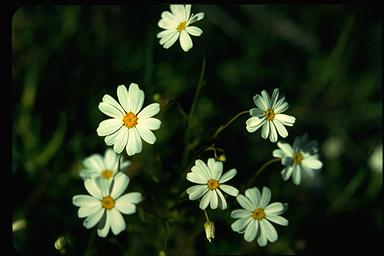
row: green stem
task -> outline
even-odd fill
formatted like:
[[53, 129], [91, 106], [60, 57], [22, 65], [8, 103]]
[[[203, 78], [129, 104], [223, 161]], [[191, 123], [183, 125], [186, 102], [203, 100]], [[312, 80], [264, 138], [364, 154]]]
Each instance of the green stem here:
[[212, 137], [212, 139], [216, 139], [221, 132], [226, 128], [239, 117], [244, 114], [246, 114], [250, 112], [247, 110], [245, 111], [243, 111], [239, 113], [230, 120], [224, 125], [221, 125], [216, 131]]
[[259, 168], [251, 179], [247, 182], [247, 186], [249, 186], [253, 183], [256, 178], [264, 169], [271, 164], [276, 162], [280, 162], [282, 160], [279, 158], [276, 158], [272, 159], [265, 163]]
[[204, 211], [207, 222], [210, 222], [208, 215], [205, 209], [204, 210]]

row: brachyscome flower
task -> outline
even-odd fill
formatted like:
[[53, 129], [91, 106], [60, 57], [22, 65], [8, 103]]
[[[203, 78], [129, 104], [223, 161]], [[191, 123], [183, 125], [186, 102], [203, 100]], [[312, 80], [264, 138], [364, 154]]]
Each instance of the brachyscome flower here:
[[200, 36], [203, 31], [199, 28], [195, 26], [190, 25], [204, 18], [204, 13], [202, 12], [195, 14], [190, 15], [191, 9], [191, 5], [170, 5], [171, 12], [167, 11], [162, 12], [160, 21], [158, 23], [158, 27], [165, 29], [165, 30], [157, 34], [157, 38], [160, 38], [160, 43], [163, 47], [167, 49], [171, 46], [180, 38], [180, 44], [183, 50], [186, 52], [192, 48], [193, 44], [190, 35], [195, 36]]
[[126, 226], [124, 219], [121, 213], [126, 214], [132, 214], [136, 212], [136, 204], [143, 200], [140, 192], [133, 192], [122, 195], [129, 183], [129, 177], [119, 171], [115, 176], [113, 183], [109, 183], [106, 179], [100, 178], [85, 179], [84, 184], [86, 189], [90, 195], [77, 195], [73, 197], [73, 204], [80, 207], [78, 211], [78, 218], [86, 218], [82, 225], [88, 229], [93, 227], [99, 222], [97, 232], [100, 237], [106, 237], [110, 228], [115, 235], [119, 234], [121, 231], [125, 230]]
[[[110, 181], [110, 183], [113, 179], [113, 177], [118, 171], [127, 167], [130, 165], [130, 161], [123, 161], [123, 156], [119, 156], [111, 149], [107, 149], [105, 153], [104, 157], [99, 154], [94, 154], [86, 158], [83, 162], [85, 169], [81, 170], [80, 175], [83, 179], [101, 177]], [[118, 163], [120, 158], [120, 164]]]
[[302, 136], [297, 136], [294, 141], [293, 146], [287, 143], [281, 142], [276, 143], [280, 149], [276, 149], [272, 152], [274, 157], [281, 158], [281, 162], [285, 167], [281, 173], [284, 180], [288, 180], [292, 176], [293, 184], [299, 185], [302, 179], [303, 173], [313, 178], [314, 174], [314, 170], [318, 170], [322, 167], [322, 163], [319, 159], [317, 143], [316, 141], [309, 141], [306, 133]]
[[118, 103], [115, 99], [108, 95], [104, 95], [103, 100], [98, 106], [101, 111], [112, 118], [102, 121], [97, 128], [97, 132], [99, 136], [105, 136], [105, 143], [109, 146], [113, 145], [113, 150], [118, 153], [121, 153], [125, 148], [128, 155], [130, 156], [142, 152], [142, 139], [151, 145], [156, 141], [156, 137], [151, 130], [155, 130], [160, 129], [161, 121], [152, 117], [160, 111], [160, 105], [157, 103], [152, 103], [141, 110], [144, 100], [144, 92], [140, 90], [137, 84], [131, 82], [128, 92], [124, 85], [119, 85], [117, 89]]
[[206, 223], [205, 221], [204, 227], [206, 235], [206, 237], [211, 244], [211, 240], [214, 239], [215, 235], [215, 227], [213, 222], [211, 221], [207, 221]]
[[259, 189], [255, 187], [246, 190], [244, 195], [238, 195], [236, 199], [237, 201], [244, 209], [236, 209], [231, 212], [231, 217], [239, 219], [231, 225], [232, 230], [241, 234], [244, 233], [244, 239], [249, 242], [251, 242], [256, 238], [259, 245], [264, 247], [268, 242], [274, 242], [278, 239], [278, 235], [271, 222], [284, 226], [288, 225], [288, 220], [279, 215], [285, 211], [287, 206], [279, 202], [269, 203], [271, 196], [271, 192], [269, 188], [263, 187], [261, 196]]
[[288, 132], [284, 126], [292, 126], [295, 122], [296, 118], [282, 113], [288, 109], [288, 104], [285, 100], [284, 96], [279, 99], [279, 89], [277, 88], [273, 91], [271, 99], [267, 91], [263, 90], [260, 95], [258, 94], [253, 97], [254, 102], [257, 107], [250, 110], [251, 119], [250, 117], [246, 122], [246, 127], [247, 131], [251, 133], [257, 130], [262, 126], [261, 136], [265, 139], [269, 138], [271, 142], [277, 142], [278, 138], [278, 134], [284, 138], [288, 136]]
[[227, 208], [227, 204], [223, 194], [221, 190], [232, 196], [238, 196], [238, 190], [234, 187], [229, 185], [223, 184], [227, 181], [233, 178], [237, 173], [236, 169], [232, 169], [228, 171], [222, 175], [223, 167], [222, 162], [216, 161], [212, 158], [208, 158], [208, 165], [199, 159], [195, 161], [195, 165], [191, 168], [191, 172], [187, 173], [187, 179], [192, 182], [199, 184], [188, 188], [186, 191], [189, 195], [189, 200], [194, 200], [199, 199], [201, 196], [202, 198], [200, 202], [199, 207], [204, 210], [209, 204], [211, 209], [215, 209], [219, 206], [222, 210]]

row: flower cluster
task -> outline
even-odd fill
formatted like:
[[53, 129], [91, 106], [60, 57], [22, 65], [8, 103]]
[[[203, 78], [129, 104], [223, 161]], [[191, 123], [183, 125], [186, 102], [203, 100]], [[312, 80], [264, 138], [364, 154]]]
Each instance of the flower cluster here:
[[[124, 84], [117, 87], [117, 100], [106, 93], [98, 106], [99, 110], [110, 118], [100, 122], [96, 130], [98, 135], [104, 137], [105, 145], [113, 147], [106, 150], [104, 157], [97, 154], [92, 155], [83, 161], [84, 168], [79, 174], [84, 180], [84, 185], [89, 195], [77, 195], [73, 197], [73, 204], [79, 207], [78, 212], [79, 218], [85, 218], [83, 225], [88, 229], [97, 225], [97, 232], [100, 237], [107, 237], [110, 228], [115, 236], [127, 228], [122, 214], [130, 215], [136, 212], [136, 205], [144, 199], [140, 192], [124, 193], [131, 179], [123, 172], [132, 162], [123, 159], [124, 149], [127, 155], [131, 157], [142, 152], [142, 141], [153, 145], [157, 140], [153, 131], [160, 129], [161, 121], [153, 116], [160, 112], [160, 103], [153, 103], [143, 108], [144, 100], [144, 92], [136, 83], [131, 83], [128, 90]], [[241, 172], [234, 168], [224, 172], [225, 154], [216, 155], [217, 147], [213, 143], [208, 150], [214, 150], [214, 158], [209, 158], [205, 161], [201, 159], [188, 159], [193, 166], [186, 172], [186, 179], [195, 184], [185, 190], [190, 201], [199, 200], [199, 208], [204, 211], [206, 219], [204, 226], [207, 238], [211, 243], [215, 236], [215, 226], [213, 221], [209, 219], [207, 209], [216, 210], [226, 210], [232, 196], [242, 208], [231, 211], [230, 217], [236, 219], [230, 226], [234, 232], [242, 234], [247, 242], [257, 241], [260, 246], [266, 246], [268, 242], [276, 242], [279, 236], [272, 223], [284, 226], [288, 226], [288, 220], [281, 215], [287, 210], [289, 204], [277, 202], [271, 203], [271, 189], [265, 186], [260, 190], [254, 186], [244, 189], [244, 194], [240, 194], [244, 188], [239, 189], [227, 183]], [[279, 137], [288, 138], [288, 127], [292, 127], [296, 121], [295, 117], [284, 113], [289, 106], [279, 89], [275, 88], [271, 95], [264, 89], [252, 98], [256, 107], [238, 114], [225, 125], [219, 127], [212, 137], [214, 141], [220, 132], [242, 114], [248, 113], [252, 116], [245, 121], [245, 128], [250, 134], [261, 128], [261, 137], [277, 144], [278, 148], [271, 153], [275, 158], [262, 166], [252, 177], [256, 177], [270, 163], [280, 161], [284, 168], [281, 173], [284, 181], [292, 177], [293, 183], [299, 185], [303, 176], [314, 177], [314, 170], [319, 170], [322, 166], [315, 141], [309, 141], [307, 134], [295, 138], [293, 145], [279, 141]], [[170, 5], [171, 12], [167, 11], [162, 12], [158, 25], [163, 30], [157, 34], [160, 45], [167, 49], [179, 39], [182, 50], [186, 52], [192, 49], [193, 43], [190, 36], [199, 36], [204, 32], [192, 24], [204, 18], [204, 13], [191, 14], [191, 5]]]

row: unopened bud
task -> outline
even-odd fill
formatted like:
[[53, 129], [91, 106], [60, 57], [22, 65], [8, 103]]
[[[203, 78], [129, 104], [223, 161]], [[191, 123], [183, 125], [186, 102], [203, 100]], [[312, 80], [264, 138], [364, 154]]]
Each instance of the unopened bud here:
[[214, 223], [210, 221], [207, 221], [204, 225], [205, 230], [206, 234], [206, 238], [211, 242], [211, 239], [214, 239], [215, 234], [215, 230]]

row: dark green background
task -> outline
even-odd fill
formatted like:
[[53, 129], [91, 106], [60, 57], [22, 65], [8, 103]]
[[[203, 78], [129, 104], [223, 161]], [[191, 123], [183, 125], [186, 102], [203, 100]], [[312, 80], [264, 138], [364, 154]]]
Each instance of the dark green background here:
[[[203, 11], [206, 17], [195, 25], [205, 31], [200, 38], [193, 38], [194, 46], [188, 53], [182, 51], [178, 41], [168, 50], [161, 47], [155, 35], [162, 30], [157, 25], [162, 11], [169, 10], [169, 5], [131, 6], [30, 6], [19, 8], [12, 18], [12, 175], [19, 191], [13, 200], [12, 220], [26, 219], [27, 227], [13, 234], [13, 247], [19, 255], [58, 255], [53, 243], [62, 235], [65, 239], [65, 255], [156, 255], [163, 250], [169, 255], [216, 254], [273, 254], [327, 252], [334, 246], [348, 251], [367, 248], [367, 251], [378, 249], [382, 234], [382, 172], [373, 172], [367, 162], [377, 146], [382, 144], [382, 23], [376, 8], [362, 5], [192, 5], [192, 13]], [[296, 186], [291, 181], [283, 182], [280, 173], [282, 166], [276, 163], [267, 168], [251, 186], [269, 186], [272, 191], [272, 201], [287, 202], [290, 208], [284, 215], [290, 222], [287, 227], [276, 226], [280, 240], [261, 249], [256, 242], [248, 243], [230, 228], [230, 211], [240, 207], [234, 198], [227, 198], [229, 209], [208, 211], [216, 226], [216, 237], [211, 245], [206, 239], [203, 228], [204, 216], [196, 201], [188, 201], [186, 196], [179, 198], [180, 193], [192, 184], [184, 178], [186, 165], [182, 166], [183, 141], [186, 124], [182, 111], [189, 112], [202, 65], [202, 51], [206, 60], [205, 80], [192, 121], [191, 139], [196, 145], [188, 160], [191, 164], [198, 156], [205, 161], [213, 154], [199, 150], [209, 145], [209, 140], [215, 130], [239, 112], [255, 107], [251, 97], [265, 89], [270, 92], [276, 87], [285, 95], [290, 107], [286, 113], [296, 117], [296, 124], [288, 129], [289, 135], [285, 141], [292, 143], [295, 136], [307, 133], [320, 144], [320, 157], [324, 164], [315, 179]], [[158, 101], [162, 110], [157, 116], [162, 122], [161, 130], [155, 131], [157, 142], [152, 146], [145, 143], [142, 153], [129, 158], [133, 163], [128, 173], [132, 180], [126, 192], [139, 191], [146, 195], [136, 214], [125, 216], [127, 230], [115, 237], [111, 232], [106, 239], [95, 237], [95, 229], [86, 230], [77, 216], [77, 207], [72, 205], [72, 196], [87, 193], [78, 174], [83, 159], [94, 153], [103, 154], [106, 148], [103, 138], [97, 136], [96, 127], [107, 117], [96, 108], [104, 93], [116, 97], [116, 85], [138, 83], [145, 93], [145, 105]], [[225, 150], [224, 171], [235, 167], [239, 172], [229, 183], [244, 192], [244, 185], [261, 165], [271, 159], [276, 145], [261, 139], [260, 132], [248, 133], [245, 129], [245, 121], [250, 116], [244, 115], [225, 130], [216, 141], [216, 145]]]

